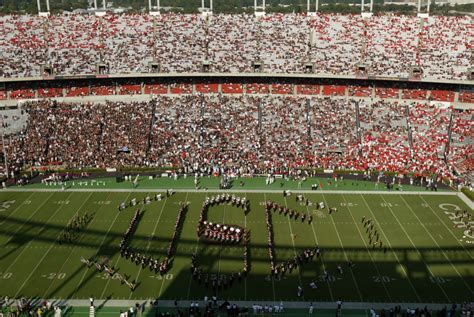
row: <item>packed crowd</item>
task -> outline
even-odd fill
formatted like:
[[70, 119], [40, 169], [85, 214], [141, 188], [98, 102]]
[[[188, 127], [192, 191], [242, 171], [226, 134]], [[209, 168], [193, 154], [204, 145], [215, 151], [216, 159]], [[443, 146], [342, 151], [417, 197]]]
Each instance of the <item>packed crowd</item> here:
[[436, 316], [440, 317], [451, 316], [459, 316], [463, 317], [472, 316], [473, 303], [462, 302], [459, 308], [455, 303], [449, 306], [445, 306], [441, 309], [437, 310], [433, 310], [432, 308], [427, 306], [421, 307], [412, 308], [408, 307], [404, 309], [399, 305], [390, 308], [377, 310], [370, 308], [369, 311], [371, 317], [432, 317]]
[[[216, 95], [207, 97], [198, 96], [160, 97], [151, 102], [108, 102], [104, 104], [70, 104], [42, 101], [31, 102], [22, 107], [28, 114], [28, 123], [25, 129], [7, 139], [6, 149], [11, 172], [27, 164], [34, 167], [60, 165], [66, 168], [141, 166], [146, 167], [169, 166], [181, 168], [181, 172], [211, 174], [246, 174], [289, 173], [296, 175], [299, 170], [306, 168], [391, 171], [403, 174], [413, 172], [418, 175], [436, 174], [443, 177], [472, 174], [473, 167], [469, 160], [472, 155], [472, 110], [459, 111], [433, 102], [395, 102], [311, 97], [309, 107], [306, 98], [291, 96], [268, 96], [260, 97]], [[451, 132], [451, 147], [446, 146]], [[462, 162], [465, 169], [458, 168]]]
[[[367, 160], [370, 166], [379, 169], [385, 166], [393, 170], [399, 170], [405, 168], [408, 160], [410, 147], [408, 140], [408, 119], [406, 113], [408, 106], [397, 102], [388, 102], [380, 101], [372, 104], [359, 103], [360, 135], [361, 142], [355, 150], [363, 153]], [[376, 159], [375, 155], [379, 155]]]
[[448, 164], [451, 168], [455, 167], [459, 174], [470, 174], [474, 169], [474, 164], [472, 154], [474, 150], [473, 129], [473, 125], [474, 119], [472, 110], [466, 110], [462, 111], [458, 110], [452, 110], [452, 124], [450, 145], [448, 158]]
[[313, 62], [317, 73], [355, 75], [358, 66], [362, 64], [374, 75], [407, 77], [415, 64], [422, 68], [422, 76], [429, 78], [467, 79], [467, 72], [470, 64], [473, 33], [471, 16], [434, 16], [422, 20], [411, 16], [383, 15], [365, 19], [358, 15], [323, 14], [312, 16], [301, 14], [271, 14], [258, 18], [251, 15], [232, 15], [218, 14], [208, 18], [197, 15], [187, 15], [168, 13], [155, 18], [146, 14], [108, 15], [101, 17], [80, 14], [52, 15], [47, 19], [34, 15], [0, 15], [0, 28], [3, 66], [0, 70], [1, 77], [41, 76], [41, 65], [49, 65], [59, 74], [74, 74], [95, 73], [97, 64], [105, 65], [106, 70], [111, 73], [150, 72], [150, 62], [157, 62], [162, 72], [201, 72], [203, 62], [209, 62], [211, 72], [253, 72], [252, 63], [262, 61], [264, 72], [303, 73], [308, 62]]
[[68, 311], [69, 307], [65, 307], [60, 303], [49, 300], [44, 300], [37, 298], [28, 298], [24, 297], [16, 298], [10, 298], [7, 296], [0, 296], [0, 315], [3, 316], [49, 316], [60, 317]]
[[[412, 17], [394, 15], [392, 16], [375, 16], [365, 22], [365, 30], [367, 38], [366, 49], [366, 59], [371, 70], [376, 74], [383, 74], [389, 76], [398, 76], [407, 77], [411, 74], [409, 65], [415, 65], [417, 62], [417, 45], [421, 44], [419, 38], [420, 20]], [[424, 24], [430, 29], [430, 23]], [[432, 73], [426, 72], [427, 77]]]

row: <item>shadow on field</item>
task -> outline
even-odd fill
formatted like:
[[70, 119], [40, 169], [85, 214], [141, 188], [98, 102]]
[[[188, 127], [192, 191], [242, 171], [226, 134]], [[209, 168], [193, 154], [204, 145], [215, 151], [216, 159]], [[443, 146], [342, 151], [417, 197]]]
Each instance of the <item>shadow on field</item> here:
[[[374, 250], [361, 247], [326, 247], [322, 249], [323, 262], [317, 258], [285, 277], [276, 279], [269, 276], [270, 268], [267, 244], [250, 241], [250, 255], [251, 272], [247, 281], [237, 282], [231, 287], [224, 287], [215, 291], [210, 286], [206, 287], [204, 281], [193, 280], [190, 270], [191, 256], [196, 248], [196, 240], [178, 236], [173, 268], [169, 272], [173, 277], [163, 285], [160, 299], [179, 300], [189, 299], [200, 300], [215, 293], [222, 299], [259, 301], [264, 300], [302, 300], [296, 296], [296, 287], [301, 284], [305, 290], [303, 300], [333, 301], [339, 298], [345, 301], [446, 302], [445, 290], [451, 298], [461, 301], [473, 299], [472, 291], [465, 284], [474, 285], [474, 273], [472, 269], [472, 254], [474, 246], [443, 246], [443, 251], [449, 255], [449, 261], [441, 255], [439, 247], [397, 248], [388, 249], [386, 253], [379, 249]], [[8, 243], [0, 248], [0, 260], [7, 264], [12, 261], [16, 251], [32, 240], [41, 242], [48, 248], [64, 228], [63, 226], [30, 220], [29, 228], [39, 228], [48, 234], [41, 235], [31, 230], [15, 233], [14, 228], [24, 224], [24, 220], [0, 215], [0, 220], [6, 224], [0, 228], [0, 235], [13, 236]], [[243, 247], [200, 243], [197, 255], [201, 270], [209, 279], [214, 278], [228, 279], [231, 273], [243, 269]], [[70, 244], [74, 246], [97, 250], [97, 254], [111, 258], [119, 254], [119, 246], [116, 242], [123, 238], [121, 234], [104, 230], [85, 228], [82, 233], [84, 238]], [[65, 293], [65, 286], [80, 280], [79, 290], [85, 285], [90, 284], [97, 273], [93, 267], [85, 272], [85, 267], [77, 263], [60, 283], [56, 283], [47, 293], [53, 295], [61, 294], [64, 299], [76, 296], [77, 289], [69, 289]], [[150, 251], [147, 247], [150, 237], [142, 234], [133, 234], [134, 249], [138, 252], [158, 258], [165, 257], [170, 238], [152, 237], [161, 246]], [[292, 258], [295, 253], [300, 253], [306, 248], [281, 243], [274, 246], [275, 252], [278, 263]], [[465, 269], [459, 272], [464, 277], [443, 275], [440, 269], [434, 281], [427, 265], [434, 268], [452, 265], [451, 263]], [[352, 269], [347, 264], [347, 256], [353, 261], [355, 265]], [[111, 296], [116, 289], [108, 289], [104, 296]], [[158, 290], [150, 291], [150, 297], [158, 297]], [[312, 289], [308, 284], [313, 281], [317, 284], [318, 289]], [[324, 280], [323, 273], [326, 269], [331, 277]], [[338, 273], [336, 266], [342, 266], [344, 273]], [[142, 275], [140, 283], [148, 277]], [[139, 288], [147, 287], [143, 283]]]
[[[0, 260], [7, 259], [10, 254], [32, 241], [47, 243], [57, 243], [56, 239], [63, 230], [63, 226], [41, 222], [37, 222], [30, 220], [30, 225], [35, 228], [43, 227], [41, 231], [47, 232], [48, 236], [40, 235], [36, 232], [32, 233], [29, 231], [14, 232], [16, 231], [5, 229], [6, 225], [0, 228], [0, 235], [11, 236], [10, 240], [7, 244], [2, 246]], [[111, 256], [117, 254], [119, 250], [119, 245], [112, 244], [113, 241], [121, 241], [122, 234], [100, 230], [86, 228], [80, 232], [85, 237], [77, 241], [72, 241], [69, 245], [86, 248], [97, 249], [97, 254]], [[412, 248], [402, 248], [396, 247], [387, 250], [387, 258], [391, 258], [390, 255], [396, 252], [402, 264], [413, 262], [413, 264], [424, 261], [429, 264], [445, 264], [446, 261], [444, 257], [439, 256], [439, 247], [417, 247], [422, 259], [412, 260], [411, 252], [417, 252]], [[133, 236], [134, 250], [143, 254], [147, 254], [158, 257], [166, 255], [167, 249], [164, 247], [169, 245], [170, 238], [166, 238], [154, 236], [153, 241], [160, 243], [163, 247], [159, 249], [147, 250], [147, 245], [150, 237], [146, 235], [135, 234]], [[469, 251], [474, 251], [474, 245], [472, 246], [443, 246], [443, 250], [450, 255], [450, 261], [454, 264], [459, 263], [472, 264], [472, 257]], [[195, 246], [196, 240], [179, 237], [177, 244], [180, 255], [186, 257], [191, 257]], [[343, 251], [340, 247], [329, 248], [325, 246], [324, 251], [329, 252], [341, 253], [345, 251], [347, 253], [353, 252], [362, 254], [367, 252], [367, 248], [345, 246]], [[24, 221], [19, 219], [0, 215], [0, 221], [17, 225], [24, 224]], [[258, 244], [252, 241], [250, 244], [252, 251], [265, 251], [266, 255], [268, 248], [267, 244]], [[293, 250], [294, 246], [291, 244], [282, 245], [281, 243], [275, 246], [276, 255], [278, 256], [279, 250]], [[239, 254], [227, 254], [223, 256], [227, 259], [240, 260], [242, 257], [239, 251]], [[382, 250], [377, 248], [373, 252], [371, 247], [369, 251], [378, 254], [383, 254]], [[305, 248], [296, 246], [294, 250], [298, 253], [302, 252]], [[253, 261], [261, 261], [268, 262], [268, 257], [261, 259], [253, 259]], [[102, 240], [106, 234], [108, 239], [101, 244]], [[280, 258], [279, 260], [286, 260], [286, 258]], [[357, 257], [351, 260], [357, 261]], [[69, 243], [63, 243], [64, 246]]]

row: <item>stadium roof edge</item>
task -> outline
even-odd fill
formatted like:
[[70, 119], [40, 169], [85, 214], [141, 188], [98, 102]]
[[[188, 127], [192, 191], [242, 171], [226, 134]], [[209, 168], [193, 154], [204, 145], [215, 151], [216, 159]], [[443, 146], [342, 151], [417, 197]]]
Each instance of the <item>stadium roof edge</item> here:
[[379, 81], [410, 82], [463, 85], [474, 86], [474, 80], [457, 80], [419, 79], [395, 77], [383, 76], [364, 76], [338, 75], [321, 73], [317, 74], [293, 73], [186, 73], [128, 73], [101, 75], [91, 74], [65, 75], [29, 77], [0, 78], [0, 83], [26, 82], [37, 81], [62, 80], [98, 79], [116, 79], [139, 78], [267, 78], [316, 79], [362, 80]]

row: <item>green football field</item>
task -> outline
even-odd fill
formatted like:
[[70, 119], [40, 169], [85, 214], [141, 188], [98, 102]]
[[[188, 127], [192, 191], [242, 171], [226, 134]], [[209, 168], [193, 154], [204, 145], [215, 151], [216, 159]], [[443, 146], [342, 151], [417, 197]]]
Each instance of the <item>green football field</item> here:
[[[249, 200], [251, 208], [247, 215], [239, 208], [229, 205], [211, 206], [208, 216], [209, 221], [242, 226], [251, 232], [249, 252], [251, 270], [247, 279], [234, 283], [231, 288], [219, 290], [217, 295], [220, 299], [254, 301], [300, 301], [333, 302], [339, 299], [348, 302], [365, 302], [446, 303], [468, 301], [474, 299], [474, 240], [465, 234], [463, 228], [454, 227], [450, 212], [472, 210], [453, 193], [439, 193], [435, 195], [394, 193], [388, 194], [325, 193], [320, 191], [303, 194], [310, 202], [309, 206], [297, 203], [294, 193], [285, 199], [280, 192], [266, 193], [234, 193]], [[185, 202], [189, 204], [177, 243], [171, 270], [162, 277], [137, 265], [119, 255], [119, 243], [137, 207], [129, 207], [119, 213], [116, 206], [135, 197], [139, 200], [153, 192], [44, 191], [5, 191], [0, 193], [0, 295], [51, 298], [85, 299], [91, 296], [100, 299], [139, 299], [156, 298], [173, 300], [198, 299], [213, 295], [212, 291], [193, 279], [190, 271], [191, 255], [195, 253], [204, 273], [223, 279], [242, 269], [244, 248], [240, 245], [232, 246], [206, 242], [197, 238], [196, 230], [202, 201], [218, 193], [198, 191], [179, 192], [161, 201], [137, 206], [145, 210], [131, 239], [131, 247], [141, 253], [163, 259], [173, 233], [180, 203]], [[268, 254], [268, 233], [262, 203], [268, 200], [314, 216], [311, 224], [273, 213], [275, 251], [277, 263], [290, 259], [307, 248], [319, 246], [323, 254], [281, 279], [270, 278], [270, 262]], [[106, 261], [129, 279], [138, 281], [138, 286], [133, 293], [116, 278], [80, 263], [81, 257]], [[77, 214], [87, 213], [93, 215], [93, 219], [71, 243], [58, 243], [69, 221]], [[372, 219], [387, 250], [372, 247], [362, 221], [363, 217]], [[337, 207], [338, 211], [329, 214], [328, 209], [316, 209], [317, 202], [325, 202], [326, 206]], [[297, 297], [298, 284], [304, 288], [303, 297]], [[352, 269], [346, 265], [349, 259], [356, 265]], [[312, 289], [308, 284], [314, 280], [318, 289]], [[326, 270], [330, 277], [324, 281], [322, 273]], [[336, 271], [339, 264], [343, 269], [343, 275]]]

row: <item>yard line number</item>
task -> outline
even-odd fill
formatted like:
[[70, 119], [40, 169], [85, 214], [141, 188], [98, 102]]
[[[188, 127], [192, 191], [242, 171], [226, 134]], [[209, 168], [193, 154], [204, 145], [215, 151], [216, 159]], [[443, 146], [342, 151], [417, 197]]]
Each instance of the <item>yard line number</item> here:
[[159, 280], [172, 280], [174, 278], [173, 274], [167, 273], [169, 274], [162, 275], [164, 276], [158, 275], [152, 275], [148, 277]]
[[52, 203], [59, 205], [67, 205], [71, 202], [68, 200], [57, 200], [59, 201], [55, 201]]
[[15, 203], [15, 200], [10, 200], [12, 201], [5, 201], [0, 204], [0, 212], [5, 211], [9, 208], [10, 208], [11, 205]]
[[393, 203], [384, 202], [380, 203], [380, 206], [383, 207], [387, 207], [391, 208], [399, 205], [395, 203]]
[[389, 276], [384, 275], [382, 276], [372, 276], [373, 282], [378, 283], [389, 283], [394, 280], [395, 280], [394, 278], [390, 278]]
[[442, 277], [430, 276], [429, 279], [431, 283], [436, 284], [444, 284], [450, 281], [451, 280]]
[[94, 204], [99, 205], [110, 205], [111, 203], [111, 201], [109, 200], [105, 200], [107, 201], [95, 201]]
[[341, 202], [340, 205], [342, 207], [352, 207], [357, 206], [359, 205], [351, 202]]
[[10, 272], [0, 272], [0, 280], [3, 279], [9, 279], [14, 275]]
[[59, 272], [61, 273], [51, 273], [43, 275], [41, 276], [44, 278], [52, 280], [55, 279], [61, 280], [65, 278], [66, 277], [66, 273], [65, 273]]

